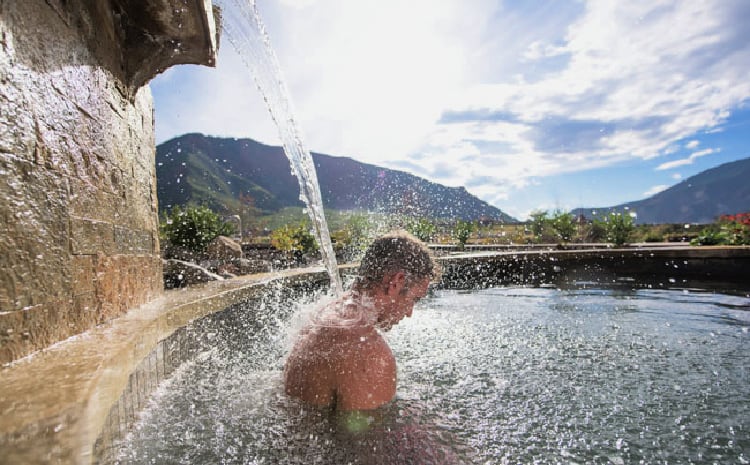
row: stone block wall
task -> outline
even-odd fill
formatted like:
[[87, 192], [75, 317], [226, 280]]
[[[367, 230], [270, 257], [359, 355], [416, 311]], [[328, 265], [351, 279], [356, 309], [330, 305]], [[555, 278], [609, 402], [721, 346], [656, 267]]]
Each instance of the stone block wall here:
[[162, 284], [155, 178], [155, 148], [152, 103], [149, 87], [128, 88], [116, 26], [101, 19], [114, 17], [104, 1], [70, 0], [0, 0], [0, 366], [114, 317], [162, 293]]

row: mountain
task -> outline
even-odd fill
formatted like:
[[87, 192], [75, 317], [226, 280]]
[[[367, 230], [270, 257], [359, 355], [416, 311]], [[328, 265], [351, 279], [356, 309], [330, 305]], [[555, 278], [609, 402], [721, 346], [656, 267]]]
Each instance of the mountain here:
[[732, 214], [750, 211], [750, 158], [727, 163], [692, 176], [669, 188], [646, 199], [603, 208], [578, 208], [571, 212], [576, 215], [581, 214], [588, 218], [600, 218], [612, 211], [620, 212], [627, 211], [636, 212], [636, 222], [640, 224], [681, 223], [713, 223], [721, 214]]
[[[158, 145], [156, 149], [157, 192], [160, 209], [167, 209], [174, 205], [182, 205], [192, 202], [206, 205], [217, 211], [231, 212], [238, 211], [243, 206], [250, 206], [262, 213], [272, 213], [289, 206], [301, 206], [298, 181], [291, 173], [290, 165], [281, 147], [268, 146], [250, 139], [217, 138], [198, 134], [186, 134]], [[518, 222], [514, 218], [470, 194], [462, 187], [453, 188], [440, 185], [401, 171], [387, 169], [346, 158], [312, 153], [325, 209], [350, 210], [357, 209], [390, 213], [402, 213], [433, 218], [473, 220], [487, 218], [505, 222]]]

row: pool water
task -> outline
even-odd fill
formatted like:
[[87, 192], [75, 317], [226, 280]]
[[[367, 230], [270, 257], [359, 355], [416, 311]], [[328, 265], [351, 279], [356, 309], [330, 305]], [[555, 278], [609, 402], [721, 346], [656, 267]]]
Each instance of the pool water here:
[[462, 292], [440, 290], [418, 304], [411, 319], [405, 320], [386, 335], [400, 366], [397, 399], [367, 420], [368, 430], [354, 434], [341, 426], [342, 421], [287, 399], [281, 388], [281, 371], [289, 333], [283, 320], [267, 314], [263, 324], [220, 324], [212, 347], [161, 386], [120, 451], [119, 463], [342, 463], [603, 463], [750, 463], [750, 299], [745, 295], [729, 295], [693, 290], [554, 289], [514, 287]]

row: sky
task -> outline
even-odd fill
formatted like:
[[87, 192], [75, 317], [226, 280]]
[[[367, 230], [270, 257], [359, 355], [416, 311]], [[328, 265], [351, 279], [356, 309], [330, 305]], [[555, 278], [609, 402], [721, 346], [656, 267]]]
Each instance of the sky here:
[[[402, 170], [446, 186], [465, 186], [469, 192], [522, 221], [534, 210], [568, 210], [578, 207], [603, 207], [646, 198], [708, 168], [750, 156], [750, 27], [750, 2], [743, 0], [608, 1], [524, 0], [257, 0], [255, 6], [277, 57], [302, 138], [309, 151], [347, 157], [388, 168]], [[224, 33], [216, 68], [188, 65], [172, 67], [149, 83], [154, 97], [157, 144], [189, 132], [226, 137], [251, 138], [270, 145], [281, 145], [279, 135], [251, 74]], [[228, 0], [221, 0], [226, 15], [238, 11]]]

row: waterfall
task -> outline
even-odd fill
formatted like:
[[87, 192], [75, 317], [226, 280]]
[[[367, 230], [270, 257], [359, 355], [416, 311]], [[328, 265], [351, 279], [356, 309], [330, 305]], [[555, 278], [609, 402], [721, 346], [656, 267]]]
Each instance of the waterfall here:
[[295, 119], [290, 97], [282, 76], [279, 64], [253, 0], [223, 0], [222, 24], [228, 38], [250, 71], [276, 125], [292, 170], [300, 185], [300, 198], [304, 203], [320, 247], [322, 256], [331, 279], [331, 287], [337, 295], [342, 294], [343, 288], [324, 213], [321, 195], [314, 164], [310, 153], [303, 141]]

